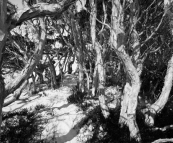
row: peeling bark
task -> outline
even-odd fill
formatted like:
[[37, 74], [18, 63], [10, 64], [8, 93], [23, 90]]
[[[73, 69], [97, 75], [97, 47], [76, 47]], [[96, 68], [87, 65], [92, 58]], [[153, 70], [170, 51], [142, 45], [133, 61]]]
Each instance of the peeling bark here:
[[141, 44], [139, 40], [139, 35], [136, 29], [136, 25], [138, 20], [139, 6], [138, 0], [133, 0], [131, 1], [129, 0], [130, 4], [130, 29], [129, 29], [131, 45], [130, 45], [132, 48], [133, 52], [132, 57], [133, 63], [134, 63], [139, 75], [141, 75], [143, 67], [143, 60], [139, 59], [140, 55], [140, 44]]
[[93, 77], [92, 88], [92, 96], [96, 96], [98, 85], [98, 70], [97, 66], [98, 64], [96, 59], [95, 65]]
[[94, 73], [93, 82], [92, 94], [95, 95], [97, 89], [97, 94], [99, 98], [99, 101], [102, 113], [105, 118], [108, 118], [109, 114], [110, 114], [107, 106], [105, 100], [105, 81], [106, 83], [105, 75], [105, 71], [103, 59], [102, 47], [96, 40], [96, 26], [97, 8], [97, 0], [95, 0], [95, 2], [92, 0], [90, 0], [91, 11], [90, 20], [91, 30], [91, 34], [92, 44], [96, 52], [96, 56], [95, 69]]
[[80, 32], [79, 25], [77, 21], [72, 20], [72, 27], [74, 38], [75, 44], [77, 48], [76, 50], [76, 54], [78, 62], [79, 74], [79, 89], [82, 93], [83, 92], [85, 91], [84, 86], [84, 76], [83, 65], [84, 67], [83, 63], [84, 65], [83, 60], [83, 49], [82, 36]]
[[112, 1], [112, 25], [113, 29], [111, 31], [111, 36], [110, 38], [112, 47], [115, 49], [117, 55], [121, 60], [123, 63], [126, 73], [126, 84], [124, 88], [123, 99], [121, 105], [121, 110], [119, 122], [122, 125], [126, 124], [129, 128], [130, 134], [131, 137], [137, 139], [135, 140], [140, 141], [141, 139], [136, 121], [136, 116], [137, 100], [138, 94], [140, 90], [140, 86], [141, 86], [139, 75], [136, 68], [135, 67], [132, 62], [130, 56], [126, 53], [125, 48], [125, 40], [124, 42], [125, 37], [123, 21], [124, 14], [122, 6], [120, 2], [121, 1], [113, 0]]
[[109, 114], [110, 114], [107, 106], [105, 100], [105, 84], [106, 80], [105, 75], [105, 69], [103, 63], [104, 65], [103, 61], [103, 57], [101, 51], [101, 45], [99, 43], [95, 43], [95, 48], [97, 55], [97, 62], [98, 64], [96, 66], [98, 73], [97, 71], [98, 75], [98, 87], [97, 91], [98, 91], [97, 95], [99, 96], [100, 108], [101, 106], [102, 113], [105, 118], [108, 118]]
[[[97, 11], [96, 2], [98, 1], [90, 0], [91, 13], [90, 16], [90, 28], [91, 26], [90, 32], [92, 41], [92, 45], [95, 50], [96, 50], [95, 46], [96, 38], [96, 23]], [[97, 91], [98, 85], [98, 77], [99, 79], [98, 75], [98, 71], [99, 59], [97, 57], [96, 55], [96, 58], [94, 72], [93, 77], [92, 92], [92, 96], [95, 96]]]

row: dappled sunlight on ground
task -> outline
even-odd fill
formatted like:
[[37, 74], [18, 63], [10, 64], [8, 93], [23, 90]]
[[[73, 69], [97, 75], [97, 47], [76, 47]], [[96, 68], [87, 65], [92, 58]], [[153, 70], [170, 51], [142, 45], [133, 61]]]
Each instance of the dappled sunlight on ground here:
[[30, 96], [24, 92], [21, 96], [20, 99], [8, 106], [3, 108], [3, 112], [15, 111], [16, 110], [26, 108], [32, 110], [34, 109], [36, 105], [44, 105], [45, 107], [46, 108], [41, 111], [40, 111], [42, 116], [45, 121], [44, 126], [45, 126], [41, 136], [42, 139], [46, 139], [46, 142], [50, 142], [51, 143], [55, 141], [59, 143], [80, 143], [77, 138], [78, 132], [79, 134], [79, 129], [75, 128], [76, 129], [73, 128], [81, 119], [84, 116], [82, 112], [76, 105], [68, 103], [67, 99], [73, 92], [70, 87], [76, 85], [77, 81], [76, 82], [76, 77], [70, 76], [72, 75], [67, 75], [61, 87], [59, 88], [54, 90], [50, 89], [43, 91], [42, 91], [37, 94]]

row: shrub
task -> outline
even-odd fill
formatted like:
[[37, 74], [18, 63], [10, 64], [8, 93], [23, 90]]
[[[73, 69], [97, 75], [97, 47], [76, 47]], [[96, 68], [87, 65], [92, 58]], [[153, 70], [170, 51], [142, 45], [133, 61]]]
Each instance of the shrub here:
[[1, 137], [1, 142], [4, 143], [34, 143], [39, 142], [39, 136], [40, 136], [43, 129], [43, 127], [41, 124], [41, 115], [38, 114], [38, 110], [42, 108], [44, 108], [44, 106], [41, 106], [37, 107], [37, 105], [34, 111], [30, 111], [27, 109], [22, 109], [22, 110], [5, 113], [2, 115], [2, 119], [1, 132], [2, 132]]

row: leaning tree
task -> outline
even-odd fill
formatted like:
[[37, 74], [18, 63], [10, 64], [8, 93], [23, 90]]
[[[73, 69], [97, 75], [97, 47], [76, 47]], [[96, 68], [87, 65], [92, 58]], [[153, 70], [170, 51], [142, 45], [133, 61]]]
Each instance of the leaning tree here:
[[[3, 51], [5, 50], [6, 41], [11, 30], [20, 25], [24, 22], [33, 18], [39, 18], [40, 23], [39, 21], [38, 29], [34, 29], [38, 31], [36, 35], [36, 42], [34, 43], [35, 47], [36, 47], [33, 55], [27, 62], [27, 63], [21, 72], [19, 78], [15, 78], [12, 82], [5, 85], [4, 80], [2, 74], [2, 66], [0, 66], [1, 67], [0, 71], [0, 102], [1, 100], [0, 107], [0, 116], [2, 115], [2, 111], [3, 103], [4, 99], [10, 94], [12, 93], [20, 87], [24, 81], [28, 80], [27, 79], [33, 71], [36, 66], [41, 58], [42, 57], [42, 53], [45, 45], [46, 37], [46, 28], [44, 20], [46, 20], [43, 18], [47, 15], [56, 17], [57, 19], [61, 17], [62, 13], [68, 9], [70, 5], [74, 4], [76, 0], [65, 0], [60, 2], [54, 1], [55, 2], [50, 4], [48, 3], [32, 3], [31, 6], [20, 11], [16, 11], [12, 4], [7, 1], [8, 0], [2, 0], [0, 4], [0, 22], [1, 20], [0, 27], [0, 63], [2, 64], [3, 55]], [[3, 120], [0, 120], [0, 125], [2, 121]], [[13, 7], [14, 11], [11, 10]]]

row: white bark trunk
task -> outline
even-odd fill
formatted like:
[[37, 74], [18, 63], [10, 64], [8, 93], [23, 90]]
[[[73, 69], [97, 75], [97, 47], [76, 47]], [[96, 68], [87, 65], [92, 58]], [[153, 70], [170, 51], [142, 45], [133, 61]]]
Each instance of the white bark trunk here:
[[72, 27], [74, 38], [75, 44], [77, 48], [76, 51], [77, 58], [78, 62], [79, 74], [79, 90], [82, 92], [84, 92], [85, 88], [84, 90], [84, 78], [83, 63], [83, 49], [82, 36], [80, 32], [79, 25], [77, 22], [77, 21], [72, 20]]
[[123, 19], [124, 15], [122, 7], [120, 1], [114, 0], [112, 0], [112, 24], [113, 30], [111, 30], [111, 42], [112, 46], [116, 51], [118, 57], [120, 58], [124, 65], [126, 73], [127, 73], [126, 85], [124, 89], [124, 93], [123, 100], [121, 104], [121, 110], [120, 117], [119, 121], [121, 125], [126, 124], [129, 128], [130, 134], [132, 138], [134, 138], [139, 141], [141, 140], [141, 138], [139, 134], [139, 130], [136, 121], [136, 116], [137, 100], [138, 94], [140, 90], [140, 84], [141, 86], [139, 75], [136, 68], [135, 67], [132, 62], [130, 57], [126, 52], [124, 48], [125, 43], [124, 39], [125, 39], [124, 27], [123, 23]]
[[[94, 78], [94, 82], [92, 90], [92, 93], [94, 96], [97, 89], [97, 95], [99, 96], [99, 100], [102, 113], [105, 118], [108, 118], [109, 114], [110, 114], [107, 106], [105, 100], [105, 81], [106, 83], [105, 75], [105, 71], [103, 59], [102, 47], [101, 46], [96, 40], [96, 26], [97, 8], [97, 0], [95, 0], [95, 2], [92, 0], [90, 0], [91, 12], [90, 18], [91, 34], [92, 44], [96, 52], [96, 57]], [[97, 80], [98, 82], [98, 89], [97, 86]]]
[[161, 111], [164, 107], [168, 100], [169, 95], [172, 88], [173, 76], [173, 56], [172, 56], [168, 63], [167, 71], [166, 74], [164, 82], [164, 85], [162, 89], [161, 95], [160, 95], [158, 100], [150, 106], [147, 108], [142, 110], [143, 114], [144, 112], [145, 118], [145, 123], [149, 126], [153, 126], [154, 124], [154, 118], [157, 113], [161, 112]]

